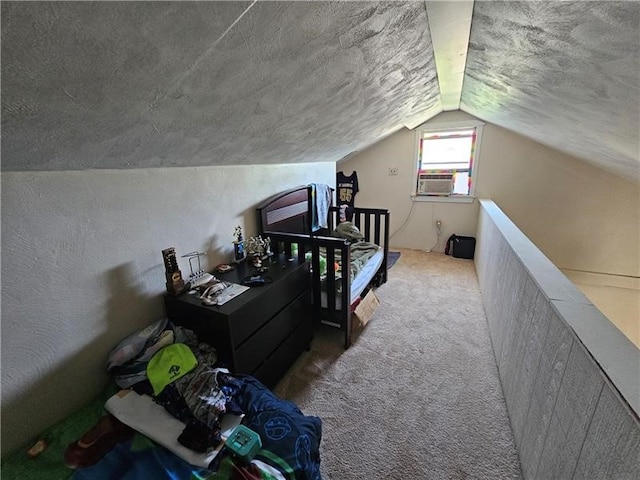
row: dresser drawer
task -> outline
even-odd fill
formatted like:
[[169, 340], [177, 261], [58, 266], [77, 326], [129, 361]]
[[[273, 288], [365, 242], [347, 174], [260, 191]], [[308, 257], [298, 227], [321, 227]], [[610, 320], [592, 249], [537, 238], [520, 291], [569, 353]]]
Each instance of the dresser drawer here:
[[240, 373], [252, 373], [296, 328], [302, 321], [311, 324], [306, 293], [305, 291], [292, 302], [260, 328], [241, 345], [237, 348], [235, 356], [235, 372]]
[[279, 273], [278, 281], [263, 287], [251, 287], [255, 289], [259, 289], [260, 293], [232, 314], [229, 319], [230, 336], [233, 347], [238, 347], [263, 326], [275, 315], [294, 299], [307, 290], [310, 282], [307, 268], [286, 265], [287, 270]]
[[297, 327], [273, 353], [253, 372], [253, 376], [260, 380], [263, 384], [269, 388], [273, 388], [303, 351], [308, 348], [312, 339], [312, 322], [302, 322]]

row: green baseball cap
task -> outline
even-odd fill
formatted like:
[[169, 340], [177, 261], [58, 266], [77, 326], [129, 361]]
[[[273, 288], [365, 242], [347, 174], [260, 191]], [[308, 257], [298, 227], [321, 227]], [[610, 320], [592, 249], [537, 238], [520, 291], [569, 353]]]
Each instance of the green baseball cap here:
[[166, 386], [185, 375], [195, 368], [198, 362], [195, 356], [189, 347], [182, 343], [174, 343], [163, 348], [156, 353], [149, 361], [147, 367], [147, 376], [154, 390], [154, 395], [159, 395]]

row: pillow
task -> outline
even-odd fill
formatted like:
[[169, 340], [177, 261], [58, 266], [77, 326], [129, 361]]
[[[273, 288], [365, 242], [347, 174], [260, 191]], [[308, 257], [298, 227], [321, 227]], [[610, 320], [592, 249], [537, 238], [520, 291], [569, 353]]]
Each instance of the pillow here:
[[163, 332], [167, 330], [170, 326], [167, 318], [163, 318], [142, 329], [137, 331], [122, 340], [111, 352], [108, 358], [108, 363], [107, 370], [110, 371], [115, 367], [123, 365], [135, 358], [147, 347], [154, 344], [159, 339]]

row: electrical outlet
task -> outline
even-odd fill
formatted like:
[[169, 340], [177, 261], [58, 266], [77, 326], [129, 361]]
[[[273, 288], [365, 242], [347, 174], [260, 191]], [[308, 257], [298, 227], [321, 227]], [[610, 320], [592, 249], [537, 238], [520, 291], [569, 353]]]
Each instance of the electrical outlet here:
[[442, 228], [442, 221], [440, 220], [436, 220], [435, 222], [435, 226], [438, 231], [440, 231]]
[[397, 176], [398, 174], [398, 168], [396, 167], [390, 167], [388, 170], [388, 175], [393, 176]]

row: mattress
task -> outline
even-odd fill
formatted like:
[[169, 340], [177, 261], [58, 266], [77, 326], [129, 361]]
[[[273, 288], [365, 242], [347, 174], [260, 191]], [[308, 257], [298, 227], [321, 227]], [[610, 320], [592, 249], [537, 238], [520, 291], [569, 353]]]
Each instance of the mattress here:
[[[351, 285], [350, 300], [349, 304], [351, 305], [358, 299], [360, 295], [369, 284], [371, 280], [375, 275], [382, 264], [384, 257], [384, 251], [382, 247], [378, 247], [378, 250], [370, 258], [358, 274], [352, 281]], [[341, 306], [342, 292], [336, 294], [336, 310], [340, 310]], [[327, 299], [327, 295], [325, 291], [323, 291], [321, 297], [322, 307], [326, 308], [328, 303]], [[333, 324], [330, 322], [323, 322], [326, 323]]]

